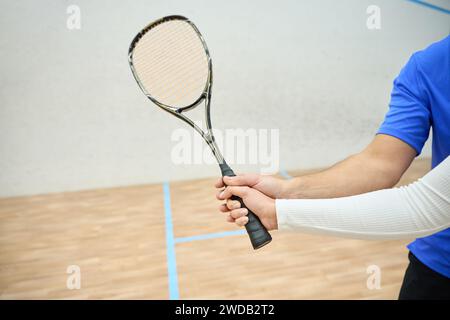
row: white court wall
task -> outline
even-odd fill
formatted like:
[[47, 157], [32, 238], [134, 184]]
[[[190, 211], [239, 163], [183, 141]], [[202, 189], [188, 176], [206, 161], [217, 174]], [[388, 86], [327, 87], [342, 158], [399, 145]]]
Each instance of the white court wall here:
[[[81, 0], [61, 1], [1, 0], [0, 8], [0, 197], [14, 196], [137, 184], [215, 176], [219, 174], [216, 164], [175, 165], [171, 160], [171, 133], [183, 124], [152, 106], [138, 89], [131, 75], [127, 61], [128, 46], [135, 33], [150, 21], [168, 14], [182, 14], [192, 19], [202, 32], [208, 44], [214, 64], [213, 123], [218, 128], [247, 128], [280, 129], [280, 166], [284, 169], [304, 169], [329, 165], [359, 150], [371, 140], [387, 110], [392, 81], [412, 53], [446, 36], [450, 30], [450, 16], [404, 0], [286, 1], [158, 1], [154, 0], [112, 1], [93, 1]], [[67, 7], [73, 3], [81, 8], [81, 30], [70, 30], [66, 27]], [[381, 9], [381, 30], [368, 30], [366, 7], [376, 3]], [[237, 171], [258, 170], [258, 166], [235, 166]], [[434, 3], [449, 7], [447, 0]], [[429, 147], [423, 154], [429, 155]]]

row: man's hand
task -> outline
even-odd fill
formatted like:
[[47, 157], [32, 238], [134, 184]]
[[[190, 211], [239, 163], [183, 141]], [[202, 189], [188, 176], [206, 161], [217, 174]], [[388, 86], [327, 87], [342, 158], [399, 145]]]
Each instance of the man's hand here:
[[227, 200], [226, 204], [222, 204], [219, 209], [219, 210], [227, 215], [227, 222], [235, 223], [239, 226], [244, 226], [248, 221], [248, 210], [240, 207], [240, 202], [229, 199], [234, 195], [240, 197], [244, 203], [252, 212], [258, 216], [264, 226], [269, 230], [273, 230], [278, 229], [275, 205], [275, 200], [252, 188], [244, 186], [228, 186], [223, 190], [218, 191], [216, 196], [218, 200]]
[[[226, 185], [234, 188], [241, 186], [252, 189], [246, 192], [249, 206], [254, 206], [255, 214], [260, 215], [272, 229], [276, 228], [273, 222], [275, 216], [270, 212], [275, 212], [274, 199], [317, 199], [343, 197], [391, 187], [395, 185], [416, 156], [416, 151], [411, 146], [399, 139], [388, 135], [378, 134], [374, 139], [363, 151], [346, 159], [326, 170], [313, 174], [303, 176], [288, 180], [284, 180], [271, 176], [265, 176], [254, 174], [245, 174], [234, 177], [227, 177], [221, 178], [215, 183], [215, 188], [222, 188]], [[221, 211], [234, 214], [227, 220], [241, 224], [247, 219], [235, 220], [242, 217], [238, 211], [231, 211], [231, 199], [226, 204], [221, 206]], [[253, 203], [253, 199], [258, 199], [267, 206], [270, 199], [272, 204], [267, 213], [258, 203]], [[233, 193], [228, 192], [216, 197], [220, 200], [227, 200]]]

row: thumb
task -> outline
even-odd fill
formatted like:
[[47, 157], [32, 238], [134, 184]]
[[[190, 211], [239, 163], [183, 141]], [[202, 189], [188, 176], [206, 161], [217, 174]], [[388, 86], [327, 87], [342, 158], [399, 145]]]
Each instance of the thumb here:
[[220, 198], [225, 199], [231, 198], [233, 195], [236, 196], [237, 196], [243, 199], [247, 196], [249, 189], [249, 187], [245, 186], [227, 186], [224, 191], [220, 194]]
[[231, 186], [251, 186], [249, 187], [256, 185], [259, 181], [259, 175], [253, 174], [241, 174], [236, 176], [232, 177], [227, 176], [223, 177], [223, 180], [226, 185]]

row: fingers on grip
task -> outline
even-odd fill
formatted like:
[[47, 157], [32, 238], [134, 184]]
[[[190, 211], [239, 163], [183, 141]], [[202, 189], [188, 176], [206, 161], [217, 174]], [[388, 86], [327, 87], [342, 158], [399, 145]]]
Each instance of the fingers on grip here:
[[239, 201], [241, 204], [241, 208], [247, 208], [248, 212], [248, 222], [245, 226], [251, 242], [254, 249], [258, 249], [271, 242], [272, 238], [268, 231], [263, 225], [258, 217], [246, 207], [241, 198], [234, 196], [231, 199], [235, 201]]

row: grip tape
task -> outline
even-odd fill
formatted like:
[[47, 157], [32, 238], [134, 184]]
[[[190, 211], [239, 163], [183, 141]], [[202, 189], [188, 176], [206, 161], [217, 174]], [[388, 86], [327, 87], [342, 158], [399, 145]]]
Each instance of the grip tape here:
[[[231, 200], [239, 201], [241, 205], [241, 208], [246, 208], [248, 211], [248, 222], [245, 226], [246, 230], [248, 234], [252, 245], [255, 250], [260, 248], [271, 242], [272, 238], [270, 234], [261, 222], [259, 218], [250, 210], [246, 207], [243, 201], [240, 197], [232, 195]], [[219, 165], [222, 172], [222, 176], [235, 176], [235, 175], [231, 168], [225, 163]]]

